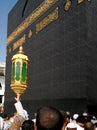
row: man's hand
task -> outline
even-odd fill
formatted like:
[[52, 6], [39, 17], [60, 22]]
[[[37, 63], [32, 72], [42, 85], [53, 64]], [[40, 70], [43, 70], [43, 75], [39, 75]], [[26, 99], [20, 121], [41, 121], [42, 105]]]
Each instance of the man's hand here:
[[15, 99], [18, 103], [20, 100], [20, 98], [21, 94], [17, 94], [17, 98], [16, 96]]

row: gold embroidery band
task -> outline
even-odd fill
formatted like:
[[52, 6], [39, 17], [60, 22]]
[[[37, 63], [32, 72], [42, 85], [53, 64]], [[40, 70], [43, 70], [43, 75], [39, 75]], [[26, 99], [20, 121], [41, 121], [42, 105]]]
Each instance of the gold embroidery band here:
[[13, 51], [18, 47], [24, 43], [25, 43], [26, 35], [25, 37], [25, 33], [23, 37], [22, 37], [17, 41], [13, 44]]
[[79, 5], [81, 3], [86, 0], [77, 0]]
[[93, 0], [88, 0], [86, 1], [91, 2]]
[[38, 7], [24, 20], [12, 33], [7, 39], [7, 46], [9, 44], [21, 33], [34, 21], [47, 10], [55, 3], [59, 0], [48, 0], [46, 1], [45, 1]]
[[69, 10], [72, 4], [72, 1], [70, 0], [66, 0], [66, 3], [64, 5], [64, 10], [67, 11]]
[[[85, 1], [86, 0], [77, 0], [78, 4], [79, 4]], [[86, 1], [91, 2], [93, 0], [88, 0]]]
[[52, 22], [56, 20], [58, 17], [58, 6], [53, 12], [43, 19], [40, 23], [36, 24], [36, 33], [37, 33], [42, 30], [42, 29], [48, 25]]

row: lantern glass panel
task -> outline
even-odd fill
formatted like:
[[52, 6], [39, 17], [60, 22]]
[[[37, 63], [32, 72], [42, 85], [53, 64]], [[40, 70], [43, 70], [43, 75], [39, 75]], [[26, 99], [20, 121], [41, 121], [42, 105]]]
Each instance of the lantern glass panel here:
[[26, 82], [27, 72], [27, 66], [25, 62], [24, 62], [22, 66], [22, 82]]
[[20, 64], [22, 64], [18, 61], [17, 63], [16, 61], [16, 80], [19, 81], [20, 79]]

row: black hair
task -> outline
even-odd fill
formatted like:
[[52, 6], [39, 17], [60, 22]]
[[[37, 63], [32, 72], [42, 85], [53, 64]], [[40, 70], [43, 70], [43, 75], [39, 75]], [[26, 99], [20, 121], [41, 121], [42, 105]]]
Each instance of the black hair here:
[[44, 108], [40, 108], [37, 112], [36, 122], [37, 130], [61, 130], [63, 125], [63, 117], [61, 113], [59, 112], [60, 111], [55, 108], [51, 107], [42, 107]]
[[22, 125], [22, 127], [21, 125], [22, 130], [34, 130], [34, 122], [31, 120], [25, 120]]

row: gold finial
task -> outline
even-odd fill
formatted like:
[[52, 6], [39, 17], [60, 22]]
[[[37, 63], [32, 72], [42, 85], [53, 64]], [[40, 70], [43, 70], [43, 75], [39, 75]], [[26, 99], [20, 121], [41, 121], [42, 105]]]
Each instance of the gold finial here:
[[24, 54], [23, 47], [21, 46], [20, 45], [18, 53], [20, 54]]

